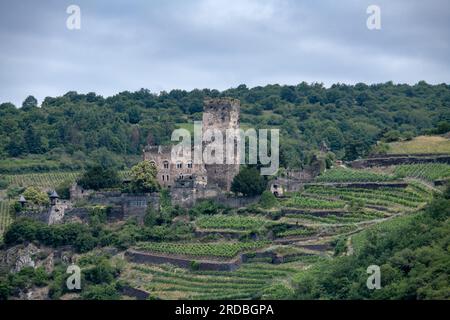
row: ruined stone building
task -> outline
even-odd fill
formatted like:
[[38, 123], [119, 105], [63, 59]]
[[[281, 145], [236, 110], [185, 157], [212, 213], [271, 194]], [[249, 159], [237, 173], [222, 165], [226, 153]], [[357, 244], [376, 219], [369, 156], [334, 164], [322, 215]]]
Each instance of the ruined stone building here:
[[[171, 188], [185, 182], [190, 185], [209, 186], [215, 186], [225, 191], [229, 191], [234, 177], [239, 171], [240, 155], [240, 151], [238, 145], [238, 141], [233, 141], [235, 145], [232, 164], [228, 163], [216, 164], [194, 163], [193, 158], [194, 151], [188, 156], [180, 155], [176, 162], [171, 160], [172, 146], [149, 146], [145, 147], [143, 156], [144, 160], [149, 161], [156, 166], [158, 174], [157, 179], [161, 186]], [[204, 101], [204, 109], [202, 121], [202, 152], [214, 142], [215, 137], [208, 137], [204, 134], [210, 129], [220, 131], [225, 143], [226, 129], [239, 129], [240, 123], [239, 117], [240, 111], [240, 104], [239, 100], [227, 98], [220, 98], [218, 99], [208, 99]], [[224, 142], [223, 156], [225, 157], [226, 153]]]

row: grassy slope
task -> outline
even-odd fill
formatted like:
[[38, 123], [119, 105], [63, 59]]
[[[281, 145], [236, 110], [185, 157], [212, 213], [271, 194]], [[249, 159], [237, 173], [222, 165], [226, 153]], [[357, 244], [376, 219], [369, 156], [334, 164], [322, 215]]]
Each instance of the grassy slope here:
[[419, 136], [410, 141], [395, 142], [389, 144], [389, 154], [409, 154], [432, 153], [450, 153], [450, 140], [444, 137], [438, 136]]

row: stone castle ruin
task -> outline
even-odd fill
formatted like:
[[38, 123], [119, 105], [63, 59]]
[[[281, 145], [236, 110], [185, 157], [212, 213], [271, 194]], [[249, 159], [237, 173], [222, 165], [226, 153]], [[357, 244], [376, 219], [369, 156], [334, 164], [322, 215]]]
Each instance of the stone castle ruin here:
[[[194, 188], [215, 187], [224, 191], [230, 191], [233, 179], [239, 171], [240, 155], [240, 151], [238, 147], [238, 141], [235, 140], [233, 159], [232, 163], [230, 164], [224, 160], [222, 164], [216, 164], [196, 163], [193, 158], [194, 151], [189, 155], [179, 155], [175, 161], [172, 161], [172, 146], [149, 146], [145, 147], [143, 157], [144, 161], [149, 161], [156, 166], [158, 174], [157, 178], [160, 185], [172, 189], [176, 186], [179, 187], [186, 186], [190, 188]], [[224, 139], [226, 136], [226, 130], [231, 129], [238, 130], [240, 126], [240, 101], [236, 99], [226, 98], [220, 98], [216, 99], [208, 99], [204, 101], [204, 109], [202, 121], [202, 153], [214, 143], [215, 136], [207, 136], [207, 132], [220, 131]], [[222, 145], [224, 149], [222, 153], [224, 158], [226, 155], [225, 144]]]

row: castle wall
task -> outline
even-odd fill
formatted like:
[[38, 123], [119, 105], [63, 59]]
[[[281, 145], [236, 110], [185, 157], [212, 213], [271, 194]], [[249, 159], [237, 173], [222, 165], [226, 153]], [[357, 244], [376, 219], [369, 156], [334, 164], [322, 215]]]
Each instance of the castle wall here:
[[232, 208], [239, 208], [244, 207], [259, 201], [260, 196], [248, 197], [243, 197], [231, 196], [228, 194], [224, 193], [222, 189], [216, 186], [198, 186], [191, 186], [193, 187], [183, 186], [177, 186], [171, 189], [171, 198], [174, 205], [178, 204], [180, 206], [189, 208], [199, 201], [206, 200], [212, 200], [217, 203]]
[[157, 178], [159, 183], [162, 187], [169, 188], [173, 187], [177, 179], [189, 178], [195, 176], [206, 184], [207, 180], [206, 172], [203, 164], [194, 164], [192, 160], [193, 153], [191, 153], [191, 157], [182, 154], [178, 155], [179, 159], [175, 163], [171, 158], [171, 154], [172, 146], [149, 146], [144, 149], [144, 160], [149, 161], [155, 165], [157, 169]]

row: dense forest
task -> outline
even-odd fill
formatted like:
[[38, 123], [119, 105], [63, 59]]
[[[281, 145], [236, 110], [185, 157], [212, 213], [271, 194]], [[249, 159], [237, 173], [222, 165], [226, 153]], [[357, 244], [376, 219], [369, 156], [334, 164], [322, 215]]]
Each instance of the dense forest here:
[[27, 157], [27, 162], [36, 157], [36, 165], [30, 165], [30, 171], [62, 169], [78, 169], [98, 148], [104, 148], [119, 156], [139, 155], [146, 144], [169, 144], [172, 130], [189, 122], [201, 119], [204, 98], [225, 96], [241, 99], [241, 122], [244, 128], [248, 126], [269, 128], [274, 127], [281, 129], [281, 164], [286, 167], [298, 167], [307, 161], [312, 151], [324, 140], [338, 158], [350, 160], [367, 154], [375, 142], [382, 140], [391, 141], [429, 132], [439, 127], [446, 131], [450, 122], [450, 85], [430, 85], [424, 82], [413, 85], [387, 83], [370, 85], [361, 83], [354, 85], [336, 84], [328, 88], [319, 83], [309, 84], [303, 82], [295, 86], [268, 85], [263, 87], [249, 88], [245, 85], [223, 91], [205, 89], [188, 91], [176, 90], [155, 94], [145, 89], [134, 92], [125, 91], [114, 96], [105, 98], [94, 93], [82, 94], [69, 92], [60, 97], [46, 97], [40, 105], [34, 97], [29, 96], [19, 108], [10, 103], [0, 103], [0, 159]]

